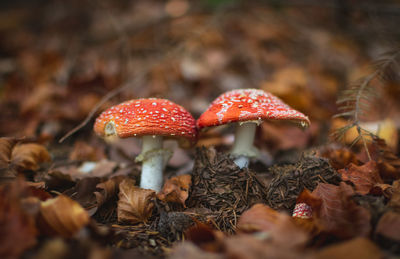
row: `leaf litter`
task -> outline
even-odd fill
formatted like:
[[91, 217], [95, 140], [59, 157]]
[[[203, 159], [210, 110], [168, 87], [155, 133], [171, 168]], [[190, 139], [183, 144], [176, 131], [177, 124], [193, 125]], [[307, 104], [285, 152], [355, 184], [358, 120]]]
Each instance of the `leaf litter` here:
[[[45, 258], [49, 257], [110, 258], [132, 257], [153, 258], [378, 258], [400, 255], [398, 231], [400, 206], [398, 123], [399, 112], [396, 68], [392, 71], [385, 87], [374, 90], [379, 96], [367, 118], [374, 125], [390, 117], [393, 124], [389, 136], [383, 123], [378, 134], [384, 139], [369, 139], [367, 155], [359, 143], [346, 148], [327, 137], [336, 125], [345, 121], [330, 120], [332, 115], [338, 113], [337, 94], [352, 80], [365, 74], [365, 65], [376, 58], [377, 50], [386, 50], [388, 41], [379, 41], [389, 34], [398, 36], [398, 21], [391, 15], [379, 15], [384, 3], [373, 3], [376, 14], [372, 17], [359, 5], [348, 3], [350, 12], [336, 12], [342, 8], [326, 8], [317, 4], [305, 9], [289, 2], [277, 5], [231, 1], [202, 1], [195, 3], [186, 0], [114, 2], [107, 0], [100, 5], [67, 3], [56, 5], [44, 1], [40, 6], [32, 2], [14, 9], [11, 4], [1, 11], [0, 29], [4, 35], [0, 41], [0, 114], [0, 157], [0, 231], [0, 258]], [[202, 133], [197, 149], [179, 150], [167, 166], [162, 193], [139, 189], [140, 166], [133, 159], [140, 151], [139, 141], [129, 140], [107, 145], [93, 135], [90, 120], [100, 111], [120, 101], [145, 97], [168, 98], [184, 106], [197, 118], [222, 91], [249, 87], [268, 90], [311, 118], [312, 126], [306, 131], [278, 124], [263, 124], [256, 135], [256, 145], [261, 151], [262, 159], [253, 161], [248, 169], [238, 169], [227, 154], [233, 140], [232, 130], [229, 126]], [[312, 208], [311, 218], [290, 217], [297, 203], [305, 203]], [[56, 141], [84, 120], [81, 129], [61, 144]], [[366, 20], [385, 25], [385, 34], [378, 33]]]

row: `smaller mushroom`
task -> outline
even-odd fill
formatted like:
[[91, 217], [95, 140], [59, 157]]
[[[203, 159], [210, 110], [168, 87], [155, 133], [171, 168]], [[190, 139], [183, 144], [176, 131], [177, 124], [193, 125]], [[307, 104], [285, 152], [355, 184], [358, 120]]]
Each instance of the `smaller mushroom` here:
[[190, 113], [181, 106], [165, 99], [148, 98], [150, 99], [143, 99], [131, 100], [112, 107], [104, 111], [96, 120], [94, 127], [96, 134], [102, 137], [116, 137], [120, 138], [137, 137], [142, 137], [142, 152], [136, 159], [136, 161], [142, 162], [142, 171], [140, 185], [141, 188], [152, 189], [158, 192], [161, 190], [163, 176], [162, 175], [163, 170], [172, 153], [170, 150], [163, 149], [163, 138], [177, 139], [181, 147], [189, 147], [195, 144], [197, 137], [197, 130], [195, 124], [195, 120]]
[[295, 206], [294, 211], [293, 209], [292, 217], [294, 217], [306, 219], [312, 218], [312, 207], [305, 203], [297, 203]]
[[235, 137], [235, 141], [231, 153], [235, 158], [234, 163], [241, 168], [247, 167], [249, 162], [249, 157], [255, 157], [259, 154], [257, 148], [253, 145], [257, 126], [265, 120], [287, 120], [299, 122], [300, 126], [307, 127], [310, 123], [308, 117], [290, 107], [277, 97], [262, 90], [256, 89], [239, 89], [224, 93], [214, 100], [209, 107], [200, 117], [197, 121], [197, 127], [200, 129], [232, 123], [237, 123]]

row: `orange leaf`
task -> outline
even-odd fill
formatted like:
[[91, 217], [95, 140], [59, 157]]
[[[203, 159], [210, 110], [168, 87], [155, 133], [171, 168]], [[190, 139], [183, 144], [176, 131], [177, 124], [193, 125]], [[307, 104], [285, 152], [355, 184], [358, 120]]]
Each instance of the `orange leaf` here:
[[379, 248], [373, 242], [366, 238], [356, 238], [351, 240], [337, 244], [329, 246], [323, 249], [316, 254], [316, 259], [335, 259], [339, 258], [344, 259], [352, 259], [356, 258], [371, 259], [378, 259], [385, 258]]
[[358, 159], [356, 157], [355, 153], [354, 153], [348, 149], [344, 148], [338, 149], [333, 149], [329, 149], [329, 148], [323, 151], [322, 152], [322, 156], [328, 158], [330, 163], [334, 169], [335, 168], [337, 170], [342, 169], [346, 167], [351, 163], [356, 164], [358, 165], [359, 163]]
[[183, 205], [185, 208], [185, 202], [188, 197], [189, 189], [191, 185], [191, 175], [182, 175], [174, 177], [171, 178], [166, 181], [161, 192], [157, 194], [158, 199], [167, 202], [179, 203]]
[[376, 233], [388, 238], [397, 242], [400, 242], [400, 231], [399, 233], [400, 225], [400, 213], [389, 211], [384, 214], [379, 220], [376, 229]]
[[39, 169], [39, 163], [47, 162], [51, 160], [50, 156], [47, 150], [44, 146], [34, 143], [30, 143], [26, 144], [18, 144], [13, 148], [11, 157], [12, 159], [12, 163], [18, 168], [22, 170], [30, 170], [34, 171]]
[[42, 202], [40, 208], [39, 225], [41, 232], [50, 235], [58, 235], [64, 237], [71, 237], [75, 235], [80, 229], [89, 223], [89, 217], [85, 209], [77, 202], [63, 195]]
[[338, 171], [341, 174], [343, 181], [348, 181], [354, 184], [357, 193], [364, 195], [369, 193], [372, 187], [378, 184], [383, 183], [378, 171], [377, 165], [373, 160], [361, 166], [359, 166], [352, 164], [346, 169], [342, 169]]
[[130, 179], [124, 179], [119, 185], [120, 192], [119, 193], [118, 209], [117, 211], [118, 217], [118, 221], [132, 224], [142, 222], [146, 222], [151, 215], [154, 207], [154, 203], [153, 201], [156, 195], [154, 191], [149, 189], [144, 189], [134, 186], [134, 181]]
[[357, 236], [367, 236], [370, 232], [371, 228], [370, 221], [371, 215], [366, 209], [356, 204], [351, 198], [354, 193], [353, 189], [348, 185], [343, 182], [341, 182], [339, 186], [331, 185], [332, 184], [319, 183], [316, 189], [312, 193], [314, 196], [319, 197], [322, 201], [321, 207], [318, 213], [318, 222], [322, 225], [323, 229], [336, 235], [342, 238], [349, 238]]
[[287, 247], [294, 247], [303, 246], [309, 239], [308, 234], [296, 225], [293, 219], [288, 215], [276, 211], [263, 204], [256, 204], [242, 214], [237, 225], [238, 229], [245, 232], [268, 232], [272, 240], [275, 244], [284, 245]]
[[35, 245], [37, 241], [36, 240], [37, 231], [34, 218], [21, 207], [20, 198], [26, 195], [26, 187], [24, 182], [16, 180], [11, 184], [1, 186], [0, 189], [0, 258], [19, 258], [22, 253], [27, 249]]

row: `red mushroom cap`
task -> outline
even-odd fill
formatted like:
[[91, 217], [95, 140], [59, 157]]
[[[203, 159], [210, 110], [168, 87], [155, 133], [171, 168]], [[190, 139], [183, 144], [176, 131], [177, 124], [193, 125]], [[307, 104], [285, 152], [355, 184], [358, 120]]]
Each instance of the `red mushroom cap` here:
[[278, 120], [290, 120], [297, 121], [308, 126], [310, 122], [307, 116], [295, 110], [290, 107], [277, 97], [260, 89], [239, 89], [227, 92], [221, 95], [211, 103], [209, 107], [200, 117], [197, 121], [197, 126], [200, 130], [205, 127], [217, 126], [229, 123], [238, 122], [273, 119]]
[[112, 107], [104, 111], [96, 120], [94, 127], [96, 134], [102, 137], [112, 135], [116, 135], [120, 138], [137, 137], [148, 135], [156, 135], [179, 140], [180, 145], [184, 147], [188, 147], [196, 143], [197, 137], [197, 132], [195, 124], [195, 120], [190, 113], [181, 106], [174, 103], [168, 100], [164, 99], [148, 98], [150, 99], [139, 99], [127, 101]]

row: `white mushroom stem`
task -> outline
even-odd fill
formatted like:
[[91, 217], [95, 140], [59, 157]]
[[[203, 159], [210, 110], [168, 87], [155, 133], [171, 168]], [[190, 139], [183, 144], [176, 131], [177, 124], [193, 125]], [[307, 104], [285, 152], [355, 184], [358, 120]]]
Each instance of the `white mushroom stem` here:
[[235, 158], [234, 162], [239, 168], [243, 168], [248, 166], [249, 162], [249, 158], [257, 156], [259, 152], [253, 144], [255, 136], [256, 129], [259, 123], [255, 121], [250, 121], [248, 122], [242, 122], [237, 124], [235, 135], [235, 141], [231, 153]]
[[163, 154], [159, 152], [154, 152], [162, 149], [163, 142], [163, 138], [160, 136], [142, 136], [142, 153], [143, 157], [142, 162], [142, 169], [140, 187], [146, 189], [151, 189], [157, 192], [161, 190], [163, 178], [163, 171], [165, 163]]

